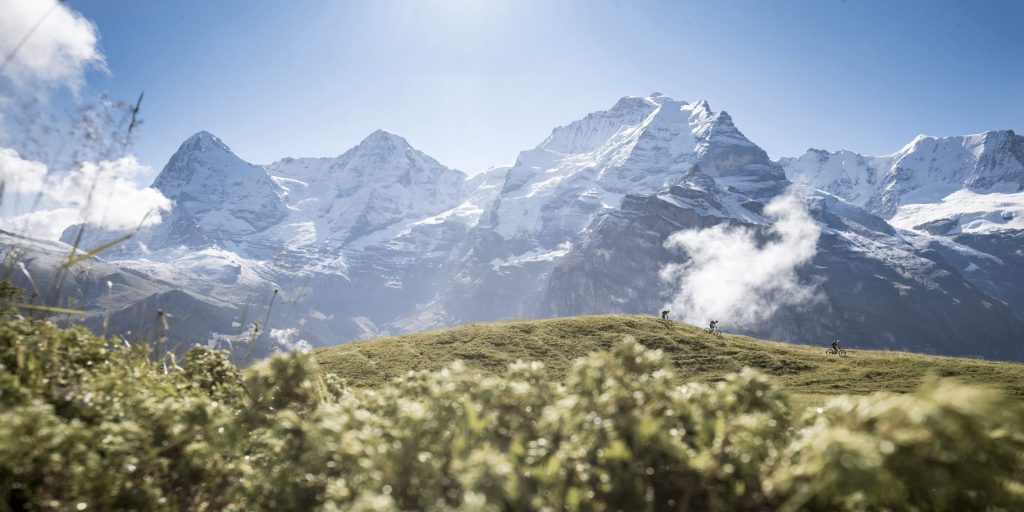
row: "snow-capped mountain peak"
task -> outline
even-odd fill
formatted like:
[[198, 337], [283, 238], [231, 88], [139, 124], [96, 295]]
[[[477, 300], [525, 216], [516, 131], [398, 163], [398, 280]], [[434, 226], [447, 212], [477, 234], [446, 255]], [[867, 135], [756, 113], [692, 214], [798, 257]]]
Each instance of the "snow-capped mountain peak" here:
[[331, 161], [326, 172], [333, 175], [337, 178], [339, 174], [355, 174], [363, 176], [373, 176], [373, 179], [386, 184], [392, 179], [402, 180], [407, 184], [415, 181], [409, 173], [418, 173], [449, 172], [461, 174], [461, 172], [449, 169], [431, 157], [411, 146], [409, 142], [401, 136], [380, 129], [371, 133], [357, 145]]
[[691, 109], [694, 113], [697, 113], [703, 115], [710, 115], [713, 113], [711, 109], [708, 101], [704, 99], [701, 99], [694, 103]]
[[211, 133], [205, 130], [201, 130], [188, 138], [183, 142], [182, 146], [189, 146], [195, 150], [202, 151], [210, 149], [231, 152], [231, 149], [217, 137]]
[[206, 131], [200, 131], [186, 139], [181, 145], [155, 180], [153, 186], [170, 198], [177, 200], [177, 195], [202, 192], [201, 187], [192, 191], [191, 186], [206, 186], [212, 182], [235, 181], [250, 179], [258, 179], [266, 174], [262, 168], [249, 164], [241, 159], [221, 139]]
[[560, 153], [575, 154], [589, 153], [598, 149], [622, 131], [638, 125], [660, 106], [659, 102], [670, 98], [663, 96], [657, 97], [657, 101], [649, 97], [627, 97], [620, 98], [610, 110], [594, 112], [567, 125], [555, 128], [549, 137], [538, 145], [537, 149]]
[[212, 240], [231, 240], [266, 229], [284, 217], [285, 209], [280, 187], [272, 180], [263, 167], [251, 164], [241, 159], [221, 140], [207, 131], [200, 131], [184, 141], [155, 180], [153, 186], [175, 202], [171, 215], [160, 230], [171, 230], [161, 235], [161, 242], [205, 244]]
[[355, 148], [365, 151], [377, 150], [378, 151], [403, 151], [412, 147], [405, 138], [393, 133], [382, 129], [377, 129], [364, 138]]
[[250, 164], [239, 157], [221, 140], [207, 131], [200, 131], [185, 140], [155, 180], [152, 185], [174, 201], [207, 202], [212, 206], [216, 205], [226, 196], [245, 191], [240, 189], [257, 189], [261, 188], [272, 191], [275, 187], [263, 167]]
[[790, 178], [833, 193], [884, 217], [891, 217], [902, 205], [934, 203], [959, 190], [969, 190], [976, 193], [1014, 193], [1024, 191], [1024, 138], [1009, 130], [1000, 130], [971, 135], [942, 137], [918, 135], [897, 152], [882, 156], [866, 156], [848, 151], [826, 152], [814, 149], [799, 158], [781, 160]]
[[404, 219], [434, 215], [457, 205], [464, 195], [465, 174], [449, 168], [412, 146], [403, 137], [384, 130], [376, 130], [363, 139], [359, 144], [335, 158], [300, 158], [284, 159], [267, 166], [268, 171], [285, 191], [294, 222], [316, 230], [318, 240], [349, 241], [369, 234]]
[[521, 152], [515, 166], [509, 170], [495, 214], [483, 217], [496, 219], [495, 232], [508, 239], [524, 236], [560, 241], [584, 228], [595, 215], [617, 207], [625, 194], [652, 194], [677, 183], [697, 165], [706, 176], [753, 197], [769, 196], [781, 190], [785, 181], [784, 171], [737, 129], [728, 113], [712, 111], [707, 101], [702, 100], [692, 104], [658, 94], [644, 97], [630, 96], [619, 99], [611, 109], [592, 113], [581, 119], [555, 129], [537, 148]]

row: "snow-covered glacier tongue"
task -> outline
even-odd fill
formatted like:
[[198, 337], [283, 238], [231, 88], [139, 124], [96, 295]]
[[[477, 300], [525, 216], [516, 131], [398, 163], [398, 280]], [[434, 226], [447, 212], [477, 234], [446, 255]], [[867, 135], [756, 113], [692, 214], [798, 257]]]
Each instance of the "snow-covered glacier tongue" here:
[[[217, 318], [203, 323], [207, 341], [242, 342], [252, 339], [252, 322], [261, 322], [262, 344], [278, 338], [284, 346], [318, 345], [481, 320], [613, 312], [654, 314], [680, 290], [660, 278], [661, 269], [690, 261], [687, 252], [664, 244], [674, 232], [712, 229], [749, 232], [752, 248], [778, 241], [772, 204], [798, 180], [800, 207], [818, 235], [812, 255], [793, 264], [793, 279], [812, 300], [786, 302], [738, 330], [808, 344], [839, 337], [853, 345], [1021, 359], [1024, 325], [1007, 304], [961, 270], [964, 256], [991, 282], [1004, 273], [1015, 238], [984, 241], [1004, 247], [999, 256], [966, 238], [930, 243], [931, 231], [897, 230], [886, 219], [924, 191], [907, 183], [933, 183], [935, 175], [912, 179], [929, 160], [913, 156], [930, 144], [919, 140], [897, 158], [814, 152], [798, 159], [776, 162], [738, 129], [727, 112], [714, 112], [705, 100], [690, 103], [655, 94], [620, 99], [613, 106], [557, 128], [535, 147], [521, 152], [514, 164], [467, 177], [415, 149], [404, 138], [381, 129], [335, 158], [285, 158], [264, 166], [247, 163], [216, 137], [203, 131], [185, 141], [153, 184], [176, 203], [162, 224], [145, 229], [104, 257], [126, 271], [180, 291], [174, 304], [218, 304]], [[1011, 132], [953, 143], [980, 162], [968, 172], [959, 167], [949, 172], [981, 189], [1009, 194], [1020, 152], [1019, 138]], [[87, 229], [82, 246], [95, 246], [121, 235]], [[719, 241], [724, 254], [740, 249]], [[728, 318], [720, 318], [723, 328], [737, 330]], [[73, 227], [64, 239], [78, 237]]]

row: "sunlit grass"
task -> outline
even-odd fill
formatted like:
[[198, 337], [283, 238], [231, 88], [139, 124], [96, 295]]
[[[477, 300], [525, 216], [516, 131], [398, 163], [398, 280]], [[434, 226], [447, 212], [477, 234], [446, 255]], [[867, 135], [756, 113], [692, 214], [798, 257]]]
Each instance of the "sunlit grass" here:
[[825, 348], [767, 341], [727, 333], [721, 337], [713, 337], [691, 325], [642, 316], [602, 315], [539, 320], [525, 320], [470, 324], [442, 330], [356, 342], [317, 350], [316, 355], [324, 369], [345, 379], [354, 385], [376, 387], [411, 370], [437, 369], [460, 359], [470, 368], [489, 375], [502, 372], [516, 360], [544, 362], [549, 379], [562, 380], [574, 360], [597, 350], [607, 350], [626, 336], [632, 336], [646, 347], [663, 350], [669, 359], [679, 381], [716, 382], [728, 374], [749, 366], [768, 374], [803, 403], [818, 404], [841, 394], [861, 395], [881, 391], [905, 393], [915, 390], [928, 376], [950, 377], [968, 383], [999, 388], [1012, 397], [1024, 398], [1024, 364], [925, 355], [902, 352], [857, 349], [848, 346], [848, 357], [826, 356]]

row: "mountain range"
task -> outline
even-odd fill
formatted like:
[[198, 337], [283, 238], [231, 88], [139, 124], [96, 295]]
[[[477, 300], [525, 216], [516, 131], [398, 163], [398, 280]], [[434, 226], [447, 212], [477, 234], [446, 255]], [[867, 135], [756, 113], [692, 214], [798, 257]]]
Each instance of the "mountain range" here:
[[[87, 325], [126, 335], [153, 331], [153, 310], [163, 311], [164, 337], [213, 345], [257, 343], [259, 353], [494, 319], [623, 312], [656, 314], [670, 303], [675, 317], [697, 322], [705, 311], [735, 311], [733, 318], [720, 318], [724, 329], [799, 343], [824, 343], [839, 336], [846, 345], [1017, 360], [1024, 358], [1024, 138], [1008, 130], [956, 137], [918, 137], [892, 155], [867, 156], [849, 151], [810, 150], [802, 156], [774, 161], [736, 127], [728, 113], [713, 111], [706, 101], [691, 103], [655, 94], [622, 98], [611, 107], [557, 128], [534, 148], [520, 152], [514, 164], [468, 175], [440, 164], [396, 134], [378, 130], [336, 158], [285, 158], [264, 166], [246, 162], [213, 134], [201, 131], [182, 143], [152, 185], [175, 203], [163, 220], [86, 264], [63, 284], [75, 306], [87, 310]], [[40, 289], [53, 279], [52, 264], [68, 246], [4, 233], [2, 243], [20, 247], [24, 271], [12, 275]], [[758, 281], [756, 263], [706, 282], [689, 279], [715, 265], [762, 251], [782, 262], [777, 272]], [[80, 246], [95, 247], [127, 234], [86, 227]], [[756, 281], [752, 299], [734, 287]], [[673, 245], [677, 233], [691, 233], [689, 245]], [[75, 225], [61, 239], [70, 244], [79, 232]], [[802, 246], [811, 250], [802, 258], [793, 258]]]

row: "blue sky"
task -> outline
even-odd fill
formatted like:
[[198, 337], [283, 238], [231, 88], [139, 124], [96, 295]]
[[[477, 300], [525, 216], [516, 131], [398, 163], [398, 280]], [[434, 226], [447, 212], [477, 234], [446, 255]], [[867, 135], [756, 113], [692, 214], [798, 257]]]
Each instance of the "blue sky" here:
[[714, 110], [727, 110], [744, 133], [775, 157], [799, 154], [811, 147], [879, 154], [893, 152], [917, 134], [950, 135], [1006, 128], [1024, 130], [1024, 2], [808, 1], [665, 2], [458, 0], [420, 1], [343, 1], [69, 0], [69, 5], [97, 24], [109, 72], [90, 71], [86, 91], [106, 90], [129, 100], [145, 90], [144, 125], [135, 146], [141, 161], [158, 171], [181, 142], [196, 130], [209, 129], [249, 161], [265, 164], [284, 156], [331, 156], [340, 154], [378, 127], [393, 131], [445, 164], [472, 173], [514, 160], [518, 151], [537, 145], [553, 127], [611, 106], [620, 96], [658, 92], [689, 101], [706, 98]]

